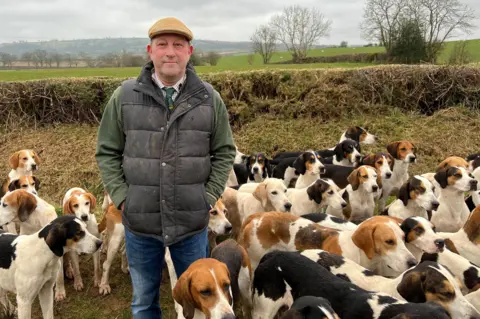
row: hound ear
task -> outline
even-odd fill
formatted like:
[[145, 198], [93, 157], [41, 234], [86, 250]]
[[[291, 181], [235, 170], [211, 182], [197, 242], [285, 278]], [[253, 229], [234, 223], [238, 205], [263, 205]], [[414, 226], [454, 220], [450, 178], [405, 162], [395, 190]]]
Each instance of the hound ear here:
[[389, 158], [390, 160], [390, 161], [389, 165], [391, 170], [393, 171], [394, 166], [394, 162], [395, 162], [393, 157], [392, 155], [387, 153], [388, 154], [385, 154], [387, 158], [387, 162]]
[[338, 143], [335, 147], [334, 150], [335, 156], [337, 161], [341, 161], [344, 157], [343, 150], [343, 145], [342, 143]]
[[375, 251], [374, 237], [375, 227], [367, 224], [365, 224], [358, 227], [355, 231], [352, 236], [352, 240], [356, 246], [363, 250], [369, 259], [373, 258]]
[[318, 186], [316, 182], [315, 184], [312, 185], [307, 187], [307, 193], [309, 200], [312, 200], [316, 202], [314, 203], [320, 204], [322, 200], [323, 194], [322, 188]]
[[18, 217], [21, 222], [25, 222], [33, 211], [37, 208], [37, 203], [33, 195], [29, 193], [26, 191], [23, 192], [18, 194]]
[[363, 159], [361, 164], [370, 166], [374, 166], [375, 160], [375, 154], [370, 154], [364, 157], [363, 158]]
[[93, 212], [96, 207], [96, 197], [91, 193], [86, 193], [86, 197], [87, 195], [90, 199], [90, 210]]
[[301, 155], [296, 158], [293, 164], [294, 169], [298, 172], [299, 175], [301, 175], [305, 174], [306, 170], [304, 158], [302, 153]]
[[70, 204], [71, 201], [70, 198], [64, 203], [63, 208], [63, 215], [70, 214], [74, 214], [74, 212]]
[[383, 188], [382, 177], [381, 171], [378, 169], [376, 169], [377, 173], [377, 176], [376, 181], [379, 188], [381, 189]]
[[12, 169], [17, 169], [19, 165], [19, 151], [17, 151], [10, 156], [9, 160], [9, 164]]
[[41, 164], [41, 160], [39, 156], [40, 151], [39, 153], [38, 153], [34, 151], [33, 152], [33, 157], [35, 161], [35, 163], [37, 166]]
[[350, 173], [347, 179], [347, 180], [352, 186], [352, 188], [354, 191], [358, 189], [360, 184], [359, 177], [360, 172], [358, 168], [357, 168]]
[[8, 186], [8, 190], [11, 192], [15, 190], [20, 188], [20, 184], [18, 183], [21, 182], [17, 179], [10, 182], [10, 184]]
[[434, 176], [435, 180], [439, 183], [442, 188], [446, 188], [448, 186], [447, 169], [442, 169], [444, 170], [439, 170]]
[[253, 193], [253, 196], [258, 200], [261, 202], [262, 207], [266, 207], [267, 202], [268, 198], [268, 193], [267, 195], [266, 186], [267, 186], [264, 182], [260, 182]]
[[173, 290], [172, 295], [175, 301], [181, 305], [183, 309], [183, 316], [187, 319], [193, 319], [195, 311], [194, 301], [190, 292], [191, 274], [187, 269], [180, 277]]
[[416, 303], [422, 303], [426, 302], [425, 294], [424, 289], [424, 283], [426, 279], [426, 273], [423, 271], [411, 271], [405, 274], [401, 280], [401, 281], [397, 287], [398, 292], [406, 301]]
[[46, 243], [54, 254], [59, 257], [63, 256], [64, 252], [64, 246], [66, 246], [67, 239], [66, 236], [66, 229], [59, 225], [49, 224], [43, 228], [39, 233], [39, 237], [44, 239]]
[[398, 194], [398, 199], [399, 199], [403, 202], [404, 206], [407, 206], [408, 202], [409, 198], [410, 200], [409, 187], [409, 181], [406, 181], [400, 188]]
[[266, 158], [265, 159], [265, 168], [264, 175], [266, 172], [266, 177], [265, 175], [264, 179], [268, 177], [272, 177], [273, 176], [273, 172], [272, 168], [270, 164], [270, 160]]
[[391, 142], [393, 143], [388, 144], [386, 148], [387, 148], [388, 153], [392, 155], [394, 157], [392, 158], [397, 158], [398, 154], [397, 150], [400, 143], [401, 142]]
[[32, 178], [34, 181], [35, 185], [35, 189], [38, 191], [40, 187], [40, 181], [36, 176], [32, 176]]

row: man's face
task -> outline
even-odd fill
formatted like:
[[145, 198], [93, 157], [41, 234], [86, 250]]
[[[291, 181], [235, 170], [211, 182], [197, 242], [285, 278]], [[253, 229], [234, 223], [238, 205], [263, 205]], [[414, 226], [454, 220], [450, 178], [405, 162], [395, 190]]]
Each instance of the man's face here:
[[154, 38], [147, 47], [150, 58], [153, 62], [156, 71], [161, 80], [163, 80], [174, 83], [178, 81], [183, 76], [187, 64], [193, 51], [193, 46], [190, 45], [186, 38], [179, 35], [171, 34], [163, 34]]

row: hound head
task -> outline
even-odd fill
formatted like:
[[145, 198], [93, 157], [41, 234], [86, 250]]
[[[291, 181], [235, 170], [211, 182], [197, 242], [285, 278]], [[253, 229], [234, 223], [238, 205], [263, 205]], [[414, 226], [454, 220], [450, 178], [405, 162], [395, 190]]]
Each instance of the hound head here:
[[394, 159], [408, 163], [416, 163], [416, 147], [409, 141], [403, 140], [399, 141], [393, 142], [387, 145], [387, 150], [389, 154], [393, 156]]
[[199, 310], [204, 314], [206, 318], [215, 319], [232, 319], [236, 318], [232, 308], [233, 303], [232, 294], [230, 283], [230, 274], [226, 265], [218, 260], [211, 258], [204, 258], [193, 262], [183, 274], [179, 278], [173, 290], [173, 299], [183, 307], [183, 316], [187, 319], [194, 319], [195, 309]]
[[349, 183], [354, 191], [358, 190], [360, 188], [367, 192], [376, 193], [379, 187], [378, 182], [378, 175], [376, 169], [370, 166], [362, 165], [351, 172], [347, 179]]
[[335, 156], [337, 161], [341, 161], [344, 159], [348, 159], [348, 161], [352, 164], [356, 164], [360, 162], [362, 157], [360, 153], [361, 150], [360, 145], [357, 141], [347, 139], [337, 144], [334, 149]]
[[400, 227], [404, 233], [405, 237], [405, 242], [413, 245], [419, 249], [423, 252], [428, 253], [434, 253], [443, 252], [445, 247], [445, 243], [444, 239], [437, 235], [434, 230], [434, 225], [429, 221], [422, 217], [415, 216], [417, 217], [410, 217], [406, 219], [401, 223]]
[[102, 241], [90, 233], [86, 228], [86, 224], [76, 217], [72, 215], [64, 215], [57, 218], [41, 229], [38, 234], [39, 238], [43, 238], [50, 249], [55, 255], [61, 257], [65, 253], [69, 251], [75, 251], [78, 253], [83, 253], [90, 254], [96, 252], [102, 244]]
[[23, 189], [19, 189], [8, 193], [3, 196], [0, 201], [0, 226], [7, 224], [15, 220], [17, 220], [24, 223], [35, 210], [37, 206], [37, 201], [36, 196], [29, 192]]
[[373, 144], [376, 142], [377, 138], [376, 136], [368, 132], [366, 128], [358, 126], [348, 128], [345, 132], [345, 137], [352, 140], [356, 141], [362, 144]]
[[456, 156], [451, 156], [449, 157], [448, 157], [440, 163], [437, 167], [436, 171], [444, 170], [454, 166], [458, 167], [462, 167], [468, 170], [469, 166], [468, 162], [464, 159], [460, 157]]
[[268, 158], [262, 153], [255, 153], [246, 158], [246, 163], [247, 169], [249, 173], [249, 178], [256, 181], [260, 180], [261, 181], [267, 178], [272, 176], [272, 171], [270, 163]]
[[452, 318], [479, 318], [480, 314], [465, 298], [462, 294], [458, 282], [449, 270], [440, 264], [432, 261], [424, 261], [403, 274], [400, 282], [397, 287], [397, 290], [406, 301], [416, 303], [433, 302], [439, 304], [449, 313]]
[[331, 206], [336, 209], [341, 209], [347, 206], [346, 202], [339, 193], [340, 189], [332, 180], [328, 179], [318, 179], [311, 185], [307, 187], [307, 192], [309, 199], [314, 201], [323, 207]]
[[448, 188], [460, 192], [473, 191], [477, 189], [477, 180], [473, 178], [473, 177], [465, 168], [453, 166], [446, 169], [442, 169], [435, 173], [434, 177], [435, 179], [443, 189]]
[[63, 202], [63, 214], [72, 214], [83, 221], [88, 222], [90, 218], [94, 218], [94, 210], [96, 206], [96, 199], [94, 195], [88, 192], [78, 190], [70, 193], [70, 196], [66, 197]]
[[228, 220], [226, 216], [227, 212], [227, 209], [223, 203], [222, 199], [218, 199], [215, 205], [209, 212], [210, 215], [208, 228], [214, 233], [218, 235], [222, 235], [229, 234], [232, 229], [232, 225]]
[[439, 203], [436, 197], [434, 192], [435, 190], [433, 185], [428, 179], [424, 177], [419, 175], [415, 175], [400, 187], [398, 194], [398, 199], [402, 201], [405, 206], [407, 206], [408, 202], [411, 201], [415, 202], [417, 205], [423, 208], [427, 211], [436, 210], [438, 209]]
[[368, 258], [378, 265], [378, 273], [385, 276], [397, 276], [409, 268], [415, 265], [417, 262], [411, 252], [406, 248], [404, 240], [404, 234], [398, 223], [390, 218], [383, 216], [374, 216], [361, 223], [353, 234], [352, 239], [355, 245], [363, 251]]
[[320, 162], [320, 156], [317, 152], [313, 151], [306, 151], [298, 156], [294, 161], [293, 166], [299, 175], [319, 175], [325, 173], [325, 169], [324, 165]]
[[22, 189], [27, 191], [33, 194], [37, 195], [37, 191], [39, 188], [40, 184], [40, 180], [35, 176], [26, 176], [24, 175], [12, 181], [9, 183], [8, 188], [9, 191], [13, 191], [17, 189]]
[[36, 170], [40, 164], [40, 159], [37, 153], [33, 150], [28, 149], [24, 149], [16, 152], [11, 155], [9, 159], [9, 164], [11, 168], [15, 170], [19, 169], [25, 173], [29, 172], [30, 173]]
[[364, 165], [375, 167], [380, 173], [382, 180], [389, 179], [391, 178], [393, 169], [394, 159], [390, 154], [381, 152], [377, 152], [377, 153], [369, 155], [363, 158], [362, 163]]
[[253, 193], [254, 197], [261, 202], [263, 208], [267, 208], [269, 205], [274, 206], [269, 208], [279, 212], [287, 212], [291, 210], [292, 205], [286, 195], [287, 189], [282, 180], [277, 178], [269, 178], [259, 184]]
[[468, 170], [469, 172], [473, 172], [476, 168], [480, 167], [480, 153], [476, 153], [468, 156], [467, 156], [465, 160], [467, 161], [468, 165]]

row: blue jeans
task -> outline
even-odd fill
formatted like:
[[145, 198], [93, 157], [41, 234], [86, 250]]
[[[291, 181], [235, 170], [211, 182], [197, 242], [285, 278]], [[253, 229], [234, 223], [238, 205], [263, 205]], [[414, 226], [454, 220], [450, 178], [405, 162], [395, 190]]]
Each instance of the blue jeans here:
[[[160, 288], [165, 252], [165, 248], [163, 242], [157, 239], [136, 235], [130, 232], [125, 227], [125, 232], [126, 252], [133, 289], [132, 313], [134, 319], [160, 319], [162, 316], [159, 302], [160, 294]], [[208, 228], [202, 232], [170, 246], [169, 247], [177, 278], [196, 260], [207, 257], [208, 243]]]

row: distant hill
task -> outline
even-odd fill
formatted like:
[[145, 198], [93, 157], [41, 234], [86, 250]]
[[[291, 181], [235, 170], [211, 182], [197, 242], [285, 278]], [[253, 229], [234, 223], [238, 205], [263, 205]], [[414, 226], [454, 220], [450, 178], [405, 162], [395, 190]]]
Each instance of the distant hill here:
[[[102, 39], [87, 39], [65, 40], [56, 40], [32, 42], [21, 41], [10, 43], [0, 43], [0, 52], [12, 54], [19, 56], [27, 52], [32, 52], [36, 50], [43, 50], [63, 54], [70, 54], [74, 55], [83, 52], [95, 57], [103, 54], [121, 52], [124, 50], [130, 53], [135, 53], [144, 54], [149, 38], [104, 38]], [[248, 54], [251, 50], [251, 42], [248, 41], [238, 42], [207, 40], [192, 40], [195, 49], [205, 52], [213, 51], [223, 54], [235, 55], [240, 54]], [[278, 44], [278, 51], [285, 51], [286, 47], [282, 44]], [[312, 48], [322, 48], [327, 46], [317, 45]]]
[[[108, 53], [126, 51], [132, 53], [144, 53], [149, 38], [105, 38], [101, 39], [56, 40], [37, 42], [26, 42], [0, 43], [0, 52], [12, 54], [19, 56], [26, 52], [32, 52], [39, 49], [49, 52], [56, 52], [62, 54], [77, 54], [80, 52], [84, 52], [92, 56], [96, 56]], [[204, 52], [213, 51], [225, 54], [244, 54], [251, 51], [251, 42], [235, 42], [207, 40], [193, 40], [193, 44], [195, 48]]]

